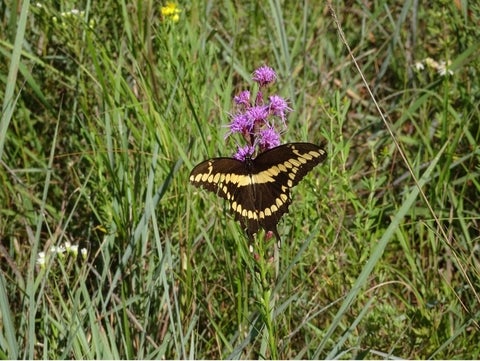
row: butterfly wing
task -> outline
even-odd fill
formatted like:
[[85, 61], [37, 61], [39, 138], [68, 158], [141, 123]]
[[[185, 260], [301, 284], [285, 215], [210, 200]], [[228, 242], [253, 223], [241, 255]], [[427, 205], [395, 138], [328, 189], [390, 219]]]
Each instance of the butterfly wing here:
[[256, 173], [259, 181], [263, 182], [270, 181], [269, 177], [273, 177], [276, 182], [288, 186], [289, 189], [298, 184], [303, 177], [317, 165], [326, 159], [327, 154], [323, 147], [309, 143], [288, 143], [268, 150], [260, 154], [254, 161], [255, 168], [253, 173]]
[[190, 173], [190, 182], [197, 187], [202, 187], [208, 190], [216, 193], [221, 197], [230, 201], [235, 188], [231, 186], [237, 183], [240, 177], [248, 176], [244, 162], [231, 158], [222, 157], [220, 158], [213, 158], [205, 161], [197, 165]]

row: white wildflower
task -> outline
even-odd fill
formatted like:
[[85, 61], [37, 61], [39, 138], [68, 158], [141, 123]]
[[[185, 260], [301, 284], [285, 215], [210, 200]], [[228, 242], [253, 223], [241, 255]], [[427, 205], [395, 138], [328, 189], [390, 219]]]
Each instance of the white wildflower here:
[[416, 62], [414, 65], [415, 69], [418, 71], [424, 70], [425, 67], [424, 66], [423, 62], [419, 61], [421, 62]]
[[65, 247], [63, 246], [51, 246], [50, 251], [53, 254], [63, 254], [65, 251]]
[[69, 250], [69, 253], [73, 255], [75, 258], [78, 254], [78, 245], [72, 245]]
[[451, 62], [449, 61], [446, 62], [442, 60], [438, 65], [437, 71], [440, 76], [444, 76], [448, 74], [449, 75], [453, 75], [453, 71], [449, 69]]
[[42, 268], [45, 268], [46, 261], [46, 257], [45, 252], [41, 251], [43, 252], [39, 252], [37, 257], [36, 264]]

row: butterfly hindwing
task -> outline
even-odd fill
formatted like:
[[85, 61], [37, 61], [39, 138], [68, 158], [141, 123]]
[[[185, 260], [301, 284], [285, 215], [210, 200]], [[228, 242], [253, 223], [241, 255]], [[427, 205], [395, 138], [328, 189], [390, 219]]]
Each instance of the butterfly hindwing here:
[[309, 143], [289, 143], [271, 149], [259, 154], [255, 159], [248, 159], [241, 161], [231, 158], [215, 158], [202, 162], [193, 169], [190, 176], [190, 181], [196, 186], [201, 186], [210, 191], [215, 192], [230, 203], [230, 207], [235, 217], [247, 231], [250, 237], [261, 228], [267, 231], [272, 231], [278, 236], [276, 226], [283, 214], [288, 211], [288, 207], [291, 202], [290, 191], [311, 169], [326, 158], [326, 152], [322, 147]]

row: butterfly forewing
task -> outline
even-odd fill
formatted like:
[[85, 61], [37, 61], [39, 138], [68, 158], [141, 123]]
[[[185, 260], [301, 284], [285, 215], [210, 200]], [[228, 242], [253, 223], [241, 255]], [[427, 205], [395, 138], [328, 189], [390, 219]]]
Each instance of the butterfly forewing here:
[[254, 171], [264, 175], [276, 174], [276, 183], [286, 185], [290, 188], [298, 184], [303, 177], [318, 164], [326, 158], [326, 151], [319, 146], [309, 143], [289, 143], [266, 151], [260, 154], [255, 160]]
[[267, 231], [273, 231], [278, 236], [276, 226], [283, 214], [287, 212], [290, 201], [290, 189], [294, 186], [316, 165], [323, 161], [326, 157], [326, 152], [322, 147], [309, 143], [290, 143], [273, 148], [262, 153], [254, 159], [248, 159], [244, 162], [231, 158], [215, 158], [202, 162], [193, 169], [190, 176], [190, 181], [196, 186], [201, 186], [228, 200], [235, 219], [240, 221], [250, 237], [262, 227]]
[[198, 187], [200, 186], [208, 190], [216, 193], [223, 198], [230, 200], [235, 189], [234, 184], [237, 183], [239, 178], [248, 175], [244, 162], [231, 158], [220, 157], [222, 158], [213, 158], [205, 161], [197, 165], [192, 171], [190, 175], [190, 182], [194, 185]]

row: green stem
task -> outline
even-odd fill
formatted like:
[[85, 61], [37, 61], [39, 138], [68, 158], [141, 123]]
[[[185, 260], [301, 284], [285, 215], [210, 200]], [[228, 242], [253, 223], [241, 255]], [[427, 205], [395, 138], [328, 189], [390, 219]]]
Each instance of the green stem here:
[[270, 351], [270, 359], [278, 359], [276, 333], [276, 326], [274, 320], [274, 301], [272, 297], [272, 290], [273, 288], [270, 281], [272, 271], [272, 265], [268, 260], [268, 256], [269, 242], [265, 242], [264, 244], [259, 246], [258, 266], [260, 274], [259, 284], [261, 291], [261, 296], [260, 309], [265, 326], [268, 338], [268, 344]]

